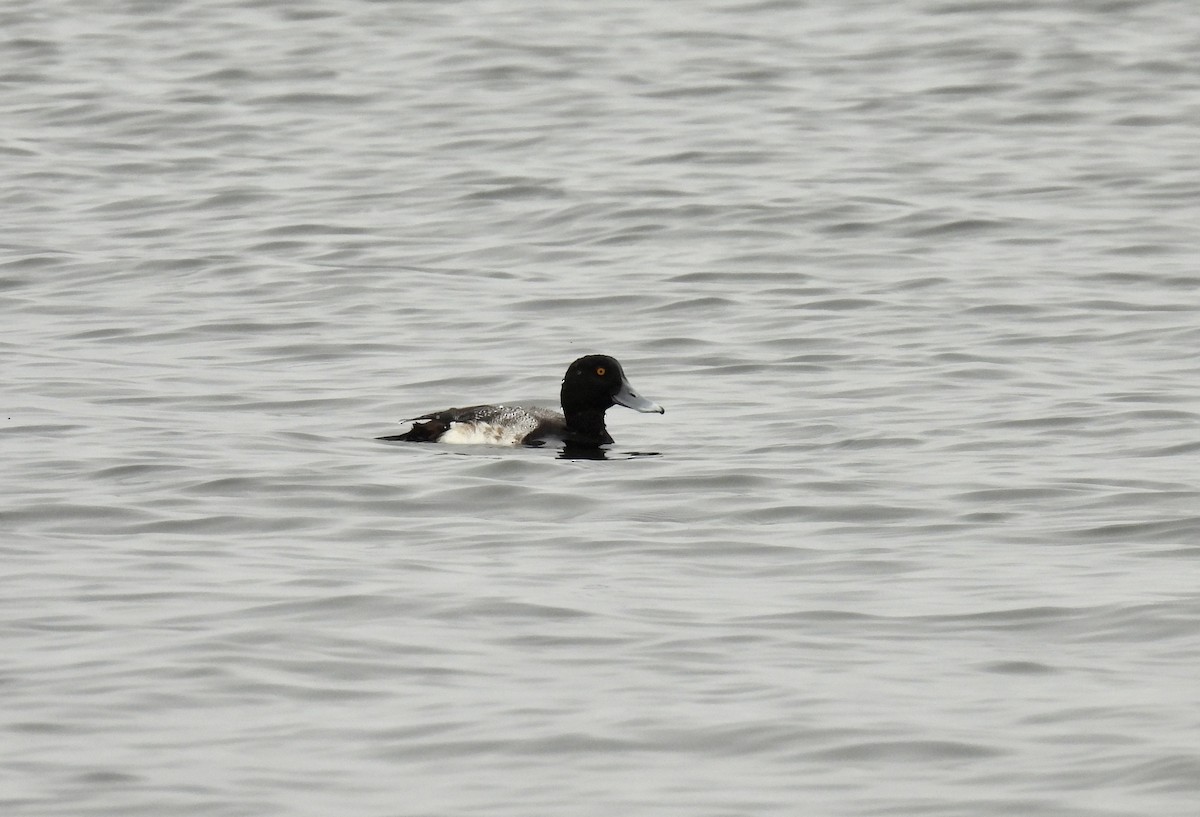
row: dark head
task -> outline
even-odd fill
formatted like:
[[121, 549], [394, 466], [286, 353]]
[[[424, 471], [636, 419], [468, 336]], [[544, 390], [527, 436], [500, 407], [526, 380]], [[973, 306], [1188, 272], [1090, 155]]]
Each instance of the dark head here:
[[568, 429], [582, 438], [593, 438], [600, 443], [611, 442], [604, 427], [603, 414], [612, 405], [620, 405], [645, 413], [665, 413], [663, 407], [639, 395], [628, 382], [618, 361], [607, 355], [589, 355], [572, 362], [563, 378], [560, 397]]
[[590, 355], [578, 359], [571, 364], [563, 378], [560, 396], [564, 411], [577, 410], [605, 410], [615, 404], [624, 406], [645, 413], [665, 413], [661, 406], [638, 395], [626, 379], [620, 364], [616, 359], [605, 355]]

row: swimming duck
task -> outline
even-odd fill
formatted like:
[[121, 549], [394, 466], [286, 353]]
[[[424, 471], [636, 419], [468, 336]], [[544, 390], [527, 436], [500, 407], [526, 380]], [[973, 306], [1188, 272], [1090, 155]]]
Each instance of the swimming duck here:
[[563, 377], [560, 395], [562, 413], [543, 408], [499, 405], [482, 405], [432, 412], [412, 419], [413, 427], [402, 434], [385, 436], [377, 439], [391, 441], [540, 446], [550, 442], [562, 442], [569, 446], [594, 448], [614, 442], [605, 427], [605, 413], [612, 405], [620, 405], [644, 413], [666, 413], [663, 407], [639, 395], [629, 383], [619, 362], [608, 355], [587, 355], [572, 362]]

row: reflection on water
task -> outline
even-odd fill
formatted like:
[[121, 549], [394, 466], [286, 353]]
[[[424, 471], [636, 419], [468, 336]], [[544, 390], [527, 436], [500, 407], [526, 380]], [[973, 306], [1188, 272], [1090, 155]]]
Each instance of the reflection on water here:
[[[394, 447], [405, 448], [417, 447], [423, 449], [435, 449], [440, 453], [449, 453], [467, 456], [503, 456], [506, 451], [513, 451], [523, 448], [528, 449], [555, 448], [541, 441], [522, 446], [461, 445], [423, 442], [416, 443], [394, 437], [375, 437], [372, 439]], [[622, 460], [662, 456], [662, 452], [638, 451], [615, 451], [603, 448], [567, 444], [558, 449], [556, 458], [566, 460]]]
[[621, 452], [612, 451], [601, 448], [565, 445], [559, 452], [556, 458], [567, 460], [607, 460], [632, 459], [642, 457], [657, 457], [662, 456], [660, 452]]

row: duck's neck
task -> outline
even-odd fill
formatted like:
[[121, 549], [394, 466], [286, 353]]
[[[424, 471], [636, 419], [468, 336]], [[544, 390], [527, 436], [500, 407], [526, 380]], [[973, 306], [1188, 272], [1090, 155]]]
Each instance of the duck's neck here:
[[609, 444], [613, 442], [606, 429], [604, 418], [606, 409], [578, 409], [570, 410], [564, 407], [564, 411], [569, 441], [580, 445], [595, 446]]

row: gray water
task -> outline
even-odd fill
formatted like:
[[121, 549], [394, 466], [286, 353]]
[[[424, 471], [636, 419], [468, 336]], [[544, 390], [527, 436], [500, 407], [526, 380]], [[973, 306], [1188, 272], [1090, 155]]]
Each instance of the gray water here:
[[[0, 10], [0, 275], [2, 366], [0, 811], [7, 815], [689, 815], [1196, 815], [1200, 798], [1200, 71], [1200, 16], [1191, 0], [608, 3], [206, 2], [112, 4], [27, 1]], [[612, 409], [606, 460], [561, 458], [556, 450], [387, 444], [374, 441], [417, 412], [488, 400], [554, 403], [565, 364], [587, 351], [614, 354], [664, 417]]]

